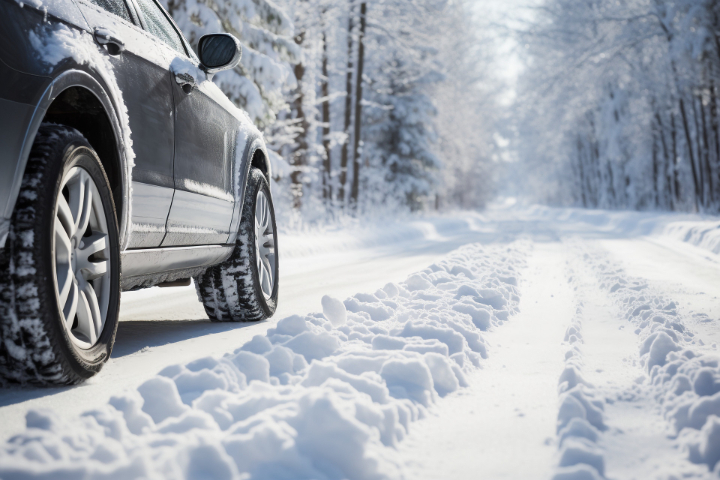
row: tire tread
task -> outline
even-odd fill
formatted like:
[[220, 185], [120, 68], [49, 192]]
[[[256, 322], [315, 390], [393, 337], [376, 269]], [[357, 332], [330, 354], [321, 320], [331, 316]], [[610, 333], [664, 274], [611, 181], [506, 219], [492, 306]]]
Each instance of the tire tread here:
[[252, 168], [250, 173], [244, 199], [242, 216], [238, 232], [235, 248], [230, 258], [223, 263], [210, 268], [195, 279], [199, 298], [200, 298], [210, 319], [219, 322], [253, 322], [263, 320], [272, 316], [276, 308], [278, 278], [275, 279], [276, 286], [273, 297], [267, 301], [259, 292], [257, 274], [255, 269], [254, 228], [254, 216], [255, 200], [258, 189], [267, 187], [267, 182], [260, 169]]

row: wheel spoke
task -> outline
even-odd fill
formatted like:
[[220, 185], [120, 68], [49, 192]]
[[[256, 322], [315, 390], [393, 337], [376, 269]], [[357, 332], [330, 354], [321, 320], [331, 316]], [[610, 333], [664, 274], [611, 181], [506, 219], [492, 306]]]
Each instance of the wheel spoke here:
[[91, 345], [97, 341], [97, 335], [101, 328], [102, 322], [95, 291], [92, 286], [87, 282], [83, 281], [80, 290], [80, 299], [77, 312], [78, 322], [77, 330], [81, 333], [85, 335]]
[[273, 281], [273, 273], [274, 273], [268, 258], [267, 257], [263, 257], [263, 265], [268, 283], [268, 294], [270, 294], [272, 289]]
[[263, 236], [263, 248], [269, 251], [274, 251], [274, 236], [272, 232], [266, 232]]
[[96, 339], [101, 333], [103, 325], [103, 322], [99, 306], [97, 293], [91, 283], [87, 282], [84, 289], [87, 298], [91, 309], [93, 321], [94, 329], [94, 335], [92, 343], [95, 343]]
[[265, 295], [269, 297], [272, 292], [272, 278], [268, 269], [265, 263], [263, 261], [262, 269], [264, 273], [262, 277], [263, 279], [261, 286], [263, 291]]
[[257, 257], [257, 269], [260, 280], [262, 283], [263, 273], [264, 275], [263, 268], [263, 263], [262, 258], [259, 254]]
[[269, 216], [269, 212], [267, 204], [267, 199], [264, 194], [261, 198], [262, 198], [262, 220], [261, 227], [264, 233], [267, 229]]
[[108, 271], [108, 260], [102, 260], [97, 262], [88, 262], [87, 265], [83, 267], [81, 271], [84, 279], [88, 281], [97, 279], [106, 275]]
[[[98, 233], [82, 238], [82, 247], [77, 252], [77, 269], [83, 273], [83, 277], [87, 280], [93, 280], [105, 275], [108, 270], [108, 261], [103, 254], [107, 247], [107, 235]], [[96, 258], [92, 260], [89, 258], [94, 255]]]
[[265, 288], [266, 280], [266, 274], [264, 266], [265, 265], [261, 262], [258, 268], [259, 282], [261, 289], [265, 295], [266, 292], [266, 286]]
[[263, 226], [266, 227], [268, 226], [269, 216], [269, 212], [267, 196], [263, 195]]
[[64, 196], [61, 193], [58, 197], [57, 208], [57, 218], [61, 223], [68, 237], [72, 237], [75, 233], [75, 223], [73, 215], [71, 208], [68, 203]]
[[76, 172], [70, 179], [66, 185], [69, 191], [69, 198], [68, 202], [72, 216], [72, 237], [76, 236], [84, 205], [83, 204], [85, 198], [85, 185], [80, 176], [79, 172]]
[[62, 265], [57, 267], [57, 275], [59, 290], [59, 304], [60, 308], [64, 310], [64, 308], [67, 302], [73, 283], [74, 276], [69, 266], [70, 265]]
[[71, 286], [68, 299], [65, 304], [63, 309], [63, 313], [68, 329], [72, 328], [77, 311], [79, 300], [79, 290], [77, 282], [73, 275], [71, 283]]
[[88, 257], [94, 254], [105, 251], [107, 247], [107, 235], [102, 233], [96, 233], [82, 239], [80, 251], [83, 252], [84, 256]]
[[83, 171], [82, 170], [80, 176], [83, 195], [83, 200], [79, 218], [78, 219], [76, 235], [81, 238], [86, 231], [92, 214], [93, 204], [93, 194], [91, 186], [91, 180], [88, 174]]
[[70, 238], [61, 220], [57, 219], [54, 223], [56, 259], [69, 264], [72, 250], [72, 246]]

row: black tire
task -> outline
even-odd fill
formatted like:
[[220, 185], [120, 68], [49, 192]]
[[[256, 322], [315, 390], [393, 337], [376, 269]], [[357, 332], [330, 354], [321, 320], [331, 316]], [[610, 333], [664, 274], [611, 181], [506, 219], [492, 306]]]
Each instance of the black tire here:
[[[195, 278], [198, 296], [211, 320], [221, 322], [246, 322], [263, 320], [271, 317], [275, 312], [277, 305], [279, 283], [278, 278], [279, 269], [277, 235], [274, 209], [267, 180], [259, 169], [251, 168], [246, 189], [240, 226], [235, 248], [230, 258], [223, 263], [210, 268], [204, 273]], [[260, 276], [257, 266], [255, 224], [256, 203], [259, 192], [263, 192], [268, 201], [274, 242], [274, 280], [272, 292], [269, 298], [264, 295], [260, 283]]]
[[[43, 124], [38, 132], [28, 160], [20, 192], [11, 222], [10, 232], [4, 248], [0, 252], [0, 378], [12, 382], [46, 384], [72, 384], [80, 382], [96, 374], [110, 357], [118, 323], [120, 300], [120, 258], [117, 221], [109, 182], [97, 155], [85, 138], [77, 130], [60, 125]], [[94, 345], [84, 350], [73, 343], [62, 319], [55, 285], [53, 239], [55, 216], [55, 204], [64, 174], [74, 166], [81, 167], [90, 175], [99, 193], [108, 230], [110, 277], [110, 291], [106, 317], [103, 329]]]

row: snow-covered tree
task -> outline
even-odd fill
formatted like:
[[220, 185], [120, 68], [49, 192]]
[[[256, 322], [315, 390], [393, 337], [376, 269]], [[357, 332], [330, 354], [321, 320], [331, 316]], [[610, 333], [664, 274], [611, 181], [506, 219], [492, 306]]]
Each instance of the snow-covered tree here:
[[505, 92], [505, 86], [495, 75], [493, 66], [504, 60], [498, 58], [498, 42], [503, 40], [504, 31], [499, 31], [487, 22], [473, 17], [470, 3], [457, 2], [447, 5], [446, 11], [437, 30], [441, 32], [453, 31], [453, 35], [442, 35], [433, 40], [442, 61], [443, 80], [433, 84], [432, 95], [437, 109], [436, 125], [439, 139], [436, 149], [443, 165], [436, 193], [438, 207], [482, 208], [495, 195], [499, 160], [499, 149], [496, 138], [509, 135], [503, 131], [508, 107], [501, 105], [499, 99]]
[[384, 61], [375, 66], [383, 74], [370, 76], [380, 79], [370, 83], [367, 136], [375, 141], [366, 144], [365, 155], [368, 170], [365, 174], [368, 185], [406, 204], [413, 210], [422, 209], [438, 184], [441, 161], [436, 154], [438, 140], [435, 122], [437, 112], [434, 103], [428, 95], [432, 84], [441, 78], [435, 70], [422, 72], [399, 50], [395, 50]]
[[374, 212], [380, 204], [413, 210], [437, 206], [439, 196], [445, 206], [481, 207], [491, 191], [494, 118], [492, 92], [482, 86], [489, 59], [472, 46], [476, 41], [468, 5], [462, 0], [277, 0], [162, 0], [193, 46], [203, 34], [221, 31], [233, 33], [244, 45], [243, 60], [235, 70], [217, 74], [214, 80], [237, 105], [245, 109], [264, 132], [276, 166], [276, 203], [282, 224], [334, 217], [339, 211], [354, 215]]
[[717, 106], [717, 79], [720, 72], [720, 3], [710, 0], [624, 0], [620, 2], [548, 0], [538, 9], [536, 18], [521, 35], [527, 48], [529, 66], [524, 77], [519, 123], [518, 148], [526, 169], [539, 177], [535, 190], [539, 199], [584, 205], [589, 207], [720, 211], [720, 135]]
[[225, 32], [233, 34], [239, 39], [243, 47], [242, 61], [235, 69], [218, 73], [213, 79], [233, 102], [245, 110], [260, 128], [272, 127], [278, 113], [287, 107], [286, 92], [296, 87], [291, 65], [300, 62], [301, 51], [293, 39], [293, 24], [285, 12], [270, 0], [161, 0], [195, 49], [200, 36], [210, 33]]

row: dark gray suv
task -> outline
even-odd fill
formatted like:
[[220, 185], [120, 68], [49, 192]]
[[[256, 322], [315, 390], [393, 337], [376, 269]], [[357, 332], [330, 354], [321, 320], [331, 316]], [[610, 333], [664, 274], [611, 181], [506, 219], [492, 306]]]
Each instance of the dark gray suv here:
[[188, 285], [194, 277], [199, 297], [212, 321], [258, 321], [274, 315], [278, 296], [277, 236], [270, 184], [270, 166], [264, 141], [245, 113], [235, 107], [211, 80], [216, 72], [236, 67], [242, 54], [238, 40], [227, 34], [207, 35], [199, 39], [197, 57], [167, 13], [155, 0], [0, 0], [0, 382], [76, 383], [97, 373], [110, 356], [118, 323], [121, 291], [154, 286]]

